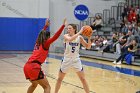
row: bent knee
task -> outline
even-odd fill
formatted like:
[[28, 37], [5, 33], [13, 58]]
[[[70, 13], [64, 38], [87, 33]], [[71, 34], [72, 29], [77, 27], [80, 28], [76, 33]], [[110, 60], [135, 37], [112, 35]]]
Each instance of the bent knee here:
[[32, 84], [31, 86], [35, 88], [36, 88], [38, 84]]
[[43, 87], [42, 85], [43, 89], [51, 90], [49, 89], [51, 89], [50, 85], [43, 85]]
[[49, 84], [47, 87], [48, 90], [51, 90], [51, 86]]

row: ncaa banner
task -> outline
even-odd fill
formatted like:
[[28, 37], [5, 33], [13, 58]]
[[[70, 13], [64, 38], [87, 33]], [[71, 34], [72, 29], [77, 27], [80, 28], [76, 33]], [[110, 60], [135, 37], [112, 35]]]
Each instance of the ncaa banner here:
[[82, 21], [88, 18], [89, 14], [89, 10], [87, 6], [83, 5], [79, 5], [77, 6], [76, 6], [74, 10], [74, 14], [76, 18], [77, 19], [81, 21]]

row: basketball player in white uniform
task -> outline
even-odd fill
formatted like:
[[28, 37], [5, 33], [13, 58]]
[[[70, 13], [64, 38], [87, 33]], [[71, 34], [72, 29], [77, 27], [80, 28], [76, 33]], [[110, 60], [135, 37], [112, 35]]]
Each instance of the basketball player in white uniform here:
[[84, 27], [82, 27], [82, 28], [77, 34], [76, 32], [77, 28], [75, 24], [69, 24], [67, 28], [68, 32], [67, 30], [67, 34], [64, 35], [64, 40], [65, 48], [64, 59], [62, 61], [59, 73], [57, 82], [55, 88], [55, 93], [58, 93], [59, 89], [60, 89], [61, 83], [67, 72], [69, 68], [73, 68], [75, 69], [77, 74], [81, 81], [83, 85], [83, 87], [86, 93], [89, 93], [89, 88], [86, 80], [85, 77], [83, 69], [80, 58], [79, 57], [79, 52], [80, 44], [81, 44], [88, 49], [92, 48], [91, 47], [91, 37], [88, 37], [88, 44], [80, 34], [83, 32]]

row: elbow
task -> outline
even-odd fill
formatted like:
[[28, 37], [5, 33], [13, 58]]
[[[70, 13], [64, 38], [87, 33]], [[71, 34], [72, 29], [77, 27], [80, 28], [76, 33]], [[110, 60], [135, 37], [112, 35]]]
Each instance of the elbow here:
[[87, 45], [86, 48], [87, 49], [91, 49], [91, 45]]

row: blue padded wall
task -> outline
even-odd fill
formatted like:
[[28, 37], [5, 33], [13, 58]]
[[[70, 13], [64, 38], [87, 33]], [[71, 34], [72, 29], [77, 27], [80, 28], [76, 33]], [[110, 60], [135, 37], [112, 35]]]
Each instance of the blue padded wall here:
[[0, 17], [0, 50], [10, 50], [14, 51], [12, 50], [27, 51], [25, 50], [29, 51], [34, 49], [33, 48], [35, 43], [35, 41], [39, 32], [43, 27], [45, 22], [45, 18], [14, 18]]

